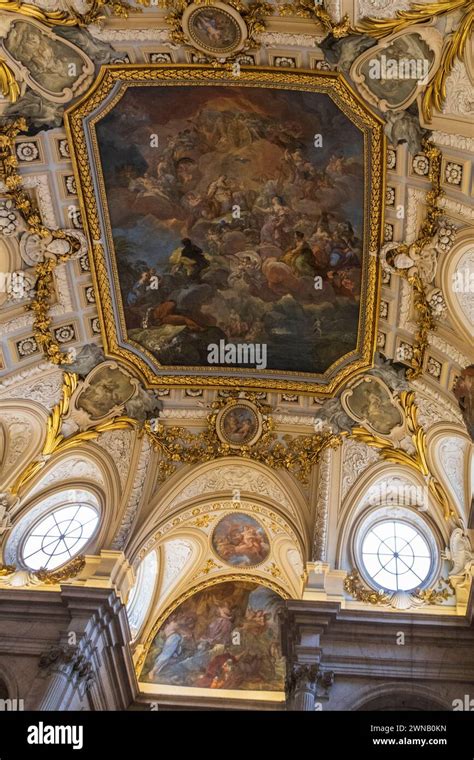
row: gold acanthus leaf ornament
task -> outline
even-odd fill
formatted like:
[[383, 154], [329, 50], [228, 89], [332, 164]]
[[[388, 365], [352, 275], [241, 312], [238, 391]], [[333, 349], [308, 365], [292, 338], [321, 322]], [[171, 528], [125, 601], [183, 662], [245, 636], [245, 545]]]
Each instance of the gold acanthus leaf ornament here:
[[2, 126], [0, 130], [0, 179], [5, 189], [0, 191], [0, 195], [9, 199], [22, 217], [29, 232], [39, 237], [65, 241], [69, 248], [68, 252], [47, 258], [37, 263], [35, 269], [36, 281], [34, 298], [25, 308], [34, 312], [33, 330], [36, 341], [42, 348], [46, 357], [53, 363], [58, 365], [70, 363], [70, 356], [62, 352], [58, 342], [53, 335], [49, 313], [49, 302], [54, 290], [54, 270], [57, 265], [66, 261], [80, 249], [80, 243], [76, 237], [61, 229], [49, 229], [43, 225], [39, 211], [22, 187], [22, 179], [18, 172], [18, 161], [15, 151], [15, 139], [19, 133], [27, 131], [26, 120], [22, 117]]
[[161, 423], [153, 426], [150, 422], [145, 422], [145, 430], [155, 449], [162, 455], [158, 467], [158, 481], [162, 482], [174, 472], [178, 463], [192, 464], [210, 461], [220, 457], [235, 456], [260, 462], [274, 469], [285, 469], [303, 483], [307, 483], [312, 468], [317, 462], [322, 452], [327, 448], [336, 448], [342, 443], [343, 434], [328, 433], [294, 437], [286, 436], [280, 439], [277, 433], [268, 431], [252, 446], [242, 446], [236, 450], [219, 439], [212, 424], [212, 415], [210, 415], [208, 429], [196, 435], [181, 427], [167, 427]]
[[389, 462], [402, 465], [422, 475], [431, 494], [442, 509], [446, 521], [454, 515], [450, 505], [448, 496], [443, 486], [432, 474], [429, 467], [427, 457], [426, 434], [423, 428], [419, 423], [417, 417], [418, 412], [415, 401], [415, 395], [413, 391], [402, 391], [398, 397], [403, 410], [407, 431], [410, 436], [414, 451], [411, 453], [395, 445], [391, 440], [375, 435], [362, 427], [356, 427], [352, 429], [351, 437], [355, 440], [377, 449], [382, 459]]
[[334, 21], [329, 13], [323, 5], [315, 4], [314, 0], [295, 0], [295, 2], [278, 4], [278, 13], [282, 16], [295, 16], [303, 18], [312, 19], [319, 22], [327, 33], [331, 34], [334, 38], [339, 39], [350, 34], [352, 30], [349, 18], [347, 14], [338, 22]]
[[422, 23], [430, 23], [435, 18], [455, 11], [463, 13], [458, 26], [453, 33], [447, 36], [444, 46], [439, 67], [434, 77], [425, 90], [422, 101], [422, 113], [427, 122], [431, 122], [433, 105], [440, 112], [446, 95], [446, 81], [453, 68], [456, 59], [462, 60], [465, 51], [466, 43], [472, 31], [474, 24], [474, 9], [473, 0], [439, 0], [438, 2], [424, 3], [415, 3], [407, 10], [398, 10], [394, 18], [379, 18], [369, 17], [361, 20], [355, 30], [377, 38], [382, 38], [386, 36]]

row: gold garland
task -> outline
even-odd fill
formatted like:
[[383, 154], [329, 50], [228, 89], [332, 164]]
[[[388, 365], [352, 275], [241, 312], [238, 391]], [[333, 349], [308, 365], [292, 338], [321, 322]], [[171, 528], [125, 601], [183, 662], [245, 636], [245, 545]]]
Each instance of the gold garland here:
[[[442, 211], [438, 206], [438, 200], [445, 194], [441, 187], [441, 173], [442, 155], [441, 150], [432, 142], [424, 137], [422, 144], [423, 150], [429, 161], [429, 171], [428, 178], [431, 183], [431, 187], [426, 196], [426, 214], [421, 226], [420, 232], [416, 240], [411, 244], [401, 244], [391, 252], [391, 256], [398, 254], [407, 254], [410, 250], [418, 257], [426, 246], [430, 243], [438, 231], [439, 227], [439, 221]], [[436, 326], [432, 311], [427, 299], [425, 286], [419, 274], [417, 273], [409, 275], [407, 270], [395, 270], [396, 274], [406, 279], [413, 289], [414, 305], [417, 315], [417, 323], [418, 327], [413, 348], [413, 355], [411, 359], [411, 366], [406, 373], [407, 379], [414, 380], [422, 374], [425, 354], [428, 344], [428, 336], [430, 331], [434, 331]]]
[[[353, 569], [346, 577], [343, 584], [344, 590], [356, 600], [368, 604], [385, 606], [389, 604], [395, 592], [389, 593], [382, 591], [376, 591], [365, 586], [361, 580], [357, 570]], [[428, 605], [434, 605], [444, 601], [454, 594], [454, 589], [449, 579], [440, 578], [437, 587], [429, 589], [417, 589], [409, 593], [413, 600]]]
[[0, 564], [0, 577], [11, 575], [16, 570], [16, 566], [14, 565], [8, 565]]
[[457, 30], [447, 38], [442, 55], [440, 65], [432, 81], [426, 89], [422, 101], [422, 113], [427, 122], [431, 121], [433, 105], [440, 112], [446, 95], [446, 79], [451, 72], [456, 59], [462, 60], [467, 40], [474, 24], [474, 9], [472, 0], [438, 0], [438, 2], [424, 4], [414, 3], [409, 10], [397, 10], [395, 18], [379, 18], [369, 17], [362, 20], [356, 27], [356, 31], [378, 38], [382, 38], [390, 34], [403, 30], [412, 25], [431, 22], [433, 18], [456, 11], [464, 12]]
[[420, 274], [409, 275], [402, 269], [400, 273], [408, 282], [412, 288], [414, 300], [414, 306], [417, 317], [417, 331], [415, 335], [415, 341], [413, 345], [413, 352], [410, 360], [411, 366], [407, 369], [406, 374], [407, 379], [411, 380], [415, 380], [422, 374], [425, 354], [429, 344], [428, 338], [430, 331], [434, 330], [436, 326], [432, 313], [431, 308], [427, 300], [425, 287], [419, 275]]
[[[78, 385], [78, 375], [65, 371], [63, 378], [63, 387], [60, 401], [54, 406], [48, 418], [46, 434], [40, 457], [27, 465], [9, 490], [15, 496], [44, 467], [51, 457], [74, 447], [79, 443], [96, 439], [103, 433], [115, 430], [138, 429], [148, 436], [155, 450], [160, 451], [161, 457], [158, 467], [158, 481], [162, 482], [174, 472], [178, 463], [196, 464], [227, 456], [236, 456], [261, 462], [272, 468], [284, 468], [305, 484], [312, 468], [326, 448], [337, 448], [342, 442], [344, 433], [339, 435], [328, 433], [292, 438], [286, 437], [280, 442], [276, 433], [271, 432], [272, 420], [264, 420], [264, 433], [256, 444], [235, 449], [220, 440], [216, 433], [215, 424], [217, 409], [228, 404], [228, 398], [216, 400], [212, 405], [213, 410], [207, 419], [208, 429], [198, 434], [193, 434], [185, 428], [175, 426], [166, 427], [160, 422], [155, 428], [149, 420], [143, 424], [127, 416], [117, 416], [84, 431], [79, 431], [66, 438], [61, 432], [64, 420], [69, 411], [71, 399]], [[258, 402], [256, 394], [247, 394], [246, 398], [251, 398], [263, 413], [271, 408]], [[235, 396], [237, 392], [232, 392], [228, 397]]]
[[[63, 581], [68, 580], [78, 575], [85, 566], [85, 559], [84, 555], [78, 555], [61, 568], [57, 570], [49, 571], [42, 568], [29, 574], [42, 583], [48, 585], [55, 585], [59, 584]], [[0, 564], [0, 577], [10, 576], [17, 571], [16, 565], [6, 565]]]
[[284, 437], [283, 441], [279, 441], [276, 432], [266, 432], [253, 446], [242, 446], [238, 449], [233, 448], [219, 439], [214, 429], [211, 414], [208, 418], [208, 430], [194, 435], [185, 428], [173, 426], [167, 427], [160, 423], [153, 430], [149, 421], [145, 422], [144, 428], [154, 447], [162, 455], [158, 467], [158, 482], [162, 482], [175, 471], [177, 462], [192, 464], [210, 461], [216, 458], [228, 456], [239, 456], [246, 459], [258, 461], [274, 469], [284, 468], [303, 483], [307, 483], [312, 468], [317, 462], [322, 452], [327, 448], [337, 448], [342, 442], [344, 434], [316, 434], [308, 436]]
[[278, 6], [278, 13], [282, 16], [295, 16], [303, 18], [313, 19], [320, 22], [326, 32], [337, 39], [343, 38], [352, 32], [350, 21], [346, 13], [340, 22], [334, 22], [327, 10], [321, 5], [316, 5], [313, 0], [295, 0], [294, 2], [282, 4]]
[[52, 230], [46, 227], [42, 223], [39, 211], [33, 204], [26, 192], [22, 188], [22, 179], [18, 171], [18, 162], [15, 151], [15, 139], [19, 133], [27, 131], [26, 120], [22, 117], [3, 126], [0, 132], [0, 179], [6, 187], [6, 192], [1, 193], [11, 200], [23, 219], [29, 232], [41, 238], [66, 240], [70, 249], [68, 253], [45, 259], [37, 264], [35, 268], [36, 282], [34, 299], [25, 308], [34, 312], [33, 326], [35, 339], [51, 362], [58, 365], [69, 363], [70, 357], [61, 351], [60, 346], [53, 334], [49, 314], [49, 300], [54, 288], [53, 272], [57, 264], [67, 261], [80, 247], [78, 239], [61, 229]]
[[379, 450], [380, 456], [386, 461], [397, 464], [401, 464], [422, 475], [426, 482], [430, 493], [442, 509], [446, 520], [453, 516], [453, 511], [450, 506], [448, 496], [443, 486], [434, 476], [430, 470], [427, 459], [426, 433], [418, 421], [417, 416], [418, 412], [415, 402], [415, 395], [413, 391], [402, 391], [398, 397], [404, 413], [407, 429], [410, 435], [414, 450], [413, 454], [397, 446], [391, 441], [371, 433], [362, 427], [356, 427], [352, 429], [351, 437], [356, 440]]
[[84, 555], [78, 555], [60, 569], [53, 571], [48, 571], [44, 569], [40, 569], [34, 573], [37, 579], [43, 583], [49, 585], [58, 584], [63, 581], [71, 579], [80, 573], [85, 566], [85, 559]]
[[391, 596], [382, 591], [379, 592], [365, 587], [360, 578], [357, 570], [353, 569], [351, 573], [348, 574], [344, 580], [343, 586], [345, 591], [358, 601], [368, 604], [376, 605], [389, 603], [390, 597]]
[[[440, 602], [447, 599], [455, 593], [453, 585], [449, 579], [441, 578], [436, 588], [426, 589], [425, 590], [417, 589], [413, 592], [411, 592], [413, 597], [414, 597], [425, 604], [430, 605], [438, 604]], [[445, 588], [441, 587], [445, 583]]]
[[71, 398], [77, 386], [78, 378], [76, 374], [64, 372], [63, 385], [61, 400], [54, 407], [48, 419], [46, 437], [42, 449], [40, 458], [30, 463], [23, 471], [9, 490], [14, 496], [44, 467], [51, 456], [72, 448], [81, 442], [97, 439], [102, 433], [114, 430], [135, 429], [139, 423], [127, 416], [115, 417], [88, 430], [77, 432], [66, 438], [61, 432], [64, 419], [69, 410]]

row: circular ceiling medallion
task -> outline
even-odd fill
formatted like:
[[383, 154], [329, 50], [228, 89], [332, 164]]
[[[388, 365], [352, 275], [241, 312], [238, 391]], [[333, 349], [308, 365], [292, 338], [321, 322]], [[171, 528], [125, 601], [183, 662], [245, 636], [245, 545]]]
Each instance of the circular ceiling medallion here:
[[240, 400], [223, 408], [218, 414], [216, 420], [216, 432], [221, 441], [233, 448], [240, 448], [243, 446], [251, 446], [260, 438], [262, 431], [262, 421], [259, 413], [255, 405], [248, 401], [244, 400]]
[[252, 567], [260, 564], [268, 558], [270, 551], [270, 541], [264, 528], [254, 517], [241, 513], [233, 513], [222, 518], [216, 526], [213, 532], [211, 541], [213, 550], [221, 560], [233, 566], [244, 567]]
[[187, 8], [182, 17], [182, 27], [184, 32], [189, 38], [195, 48], [206, 53], [225, 57], [242, 48], [247, 37], [247, 28], [240, 14], [230, 6], [217, 2], [210, 5], [198, 5], [194, 3]]

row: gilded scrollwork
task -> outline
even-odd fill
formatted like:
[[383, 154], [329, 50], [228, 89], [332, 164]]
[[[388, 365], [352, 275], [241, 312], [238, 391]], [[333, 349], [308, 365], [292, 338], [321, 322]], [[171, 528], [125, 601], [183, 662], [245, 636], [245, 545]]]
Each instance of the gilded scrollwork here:
[[432, 473], [428, 462], [427, 453], [426, 434], [422, 426], [418, 421], [418, 414], [414, 392], [402, 391], [399, 395], [399, 402], [404, 413], [406, 429], [411, 441], [413, 451], [409, 451], [405, 448], [382, 436], [374, 434], [364, 427], [354, 427], [351, 434], [352, 438], [377, 449], [383, 460], [404, 466], [418, 473], [424, 478], [429, 491], [432, 496], [442, 509], [446, 520], [453, 516], [453, 514], [448, 495], [442, 485]]
[[137, 422], [126, 416], [116, 417], [101, 423], [92, 428], [74, 433], [66, 437], [62, 431], [64, 420], [70, 409], [71, 399], [76, 389], [78, 382], [78, 377], [75, 373], [64, 372], [63, 387], [61, 400], [54, 407], [48, 419], [46, 435], [42, 448], [40, 458], [31, 462], [19, 476], [10, 490], [12, 494], [16, 494], [44, 467], [51, 456], [75, 447], [81, 442], [96, 439], [101, 433], [113, 430], [133, 429], [137, 426]]
[[413, 3], [409, 10], [397, 10], [395, 17], [387, 18], [368, 17], [360, 21], [357, 27], [357, 31], [377, 38], [381, 38], [421, 23], [430, 23], [433, 19], [449, 13], [458, 12], [462, 15], [455, 31], [447, 36], [442, 53], [440, 64], [433, 78], [424, 91], [421, 106], [423, 115], [427, 122], [431, 122], [433, 107], [441, 112], [446, 95], [446, 82], [457, 60], [462, 60], [466, 49], [466, 45], [474, 26], [474, 8], [471, 0], [438, 0], [437, 2], [419, 3]]
[[[236, 56], [249, 50], [257, 49], [260, 45], [258, 35], [265, 31], [265, 16], [273, 14], [273, 6], [260, 0], [246, 5], [238, 0], [230, 0], [210, 2], [206, 0], [164, 0], [163, 5], [170, 12], [165, 19], [170, 28], [170, 35], [173, 42], [180, 45], [186, 45], [218, 61], [228, 61], [235, 60]], [[211, 35], [207, 31], [214, 31], [216, 27], [212, 22], [219, 21], [222, 33], [219, 40], [217, 32]]]
[[3, 96], [9, 99], [12, 103], [16, 102], [20, 94], [20, 87], [16, 80], [15, 74], [6, 61], [2, 58], [0, 58], [0, 89]]
[[[141, 7], [133, 6], [123, 0], [89, 0], [84, 13], [79, 13], [71, 2], [66, 10], [61, 8], [49, 10], [32, 3], [19, 2], [18, 0], [0, 0], [0, 12], [19, 14], [28, 18], [37, 20], [48, 26], [79, 26], [86, 27], [92, 24], [101, 23], [105, 18], [104, 10], [109, 9], [112, 15], [127, 18], [130, 12], [141, 12]], [[146, 6], [150, 4], [149, 0], [137, 0], [139, 6]]]

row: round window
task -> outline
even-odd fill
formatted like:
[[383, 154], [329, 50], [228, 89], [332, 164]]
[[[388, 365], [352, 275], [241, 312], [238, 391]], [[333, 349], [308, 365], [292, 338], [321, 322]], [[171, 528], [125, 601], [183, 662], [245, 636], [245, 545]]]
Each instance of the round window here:
[[432, 566], [432, 553], [428, 541], [417, 527], [401, 520], [387, 519], [371, 525], [363, 537], [361, 548], [362, 561], [364, 565], [365, 571], [375, 585], [389, 591], [408, 591], [422, 586], [429, 576]]
[[99, 514], [92, 506], [85, 504], [76, 504], [71, 506], [65, 506], [51, 512], [34, 524], [27, 533], [22, 546], [22, 559], [25, 565], [34, 570], [42, 568], [51, 570], [67, 562], [81, 551], [91, 538], [96, 530], [99, 520]]

